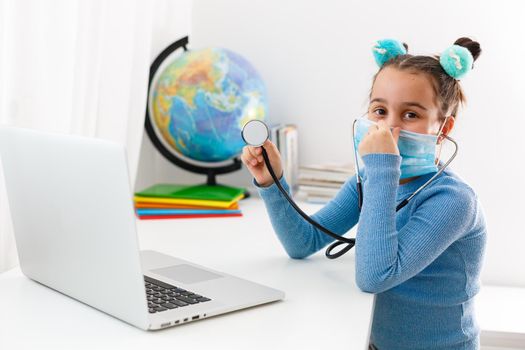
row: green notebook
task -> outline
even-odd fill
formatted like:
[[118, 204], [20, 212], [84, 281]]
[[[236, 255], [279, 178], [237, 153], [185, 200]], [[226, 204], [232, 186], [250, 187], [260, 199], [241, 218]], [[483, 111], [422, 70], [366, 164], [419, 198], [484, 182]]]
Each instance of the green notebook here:
[[136, 196], [145, 197], [168, 198], [175, 198], [192, 199], [207, 200], [230, 201], [235, 199], [245, 192], [245, 188], [241, 188], [217, 185], [213, 186], [205, 185], [185, 185], [163, 184], [157, 184], [135, 194]]

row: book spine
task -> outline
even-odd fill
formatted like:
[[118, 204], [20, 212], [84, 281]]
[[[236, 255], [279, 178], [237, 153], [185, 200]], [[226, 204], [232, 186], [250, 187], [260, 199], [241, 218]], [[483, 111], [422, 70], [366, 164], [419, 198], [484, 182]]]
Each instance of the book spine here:
[[278, 142], [277, 146], [281, 155], [281, 159], [284, 175], [288, 184], [289, 184], [290, 190], [292, 197], [297, 190], [299, 169], [298, 158], [298, 131], [296, 125], [290, 124], [283, 125], [276, 131]]
[[[278, 147], [280, 153], [281, 159], [281, 165], [283, 170], [283, 174], [287, 181], [290, 186], [291, 193], [293, 191], [289, 182], [289, 179], [286, 168], [287, 168], [286, 163], [287, 165], [287, 154], [285, 148], [285, 135], [284, 131], [286, 127], [286, 125], [285, 125], [278, 129], [278, 138], [279, 142]], [[276, 175], [279, 176], [279, 174]]]
[[273, 124], [269, 125], [270, 133], [270, 141], [271, 141], [278, 147], [279, 147], [278, 130], [284, 125], [279, 123], [277, 124]]
[[269, 125], [270, 133], [270, 139], [276, 146], [279, 151], [284, 175], [289, 185], [292, 196], [298, 190], [299, 170], [298, 143], [298, 131], [296, 125], [292, 124], [282, 124], [278, 123]]
[[290, 179], [290, 185], [292, 193], [296, 192], [298, 188], [299, 169], [298, 148], [298, 131], [296, 125], [289, 125], [286, 131], [286, 150], [288, 158], [287, 169], [288, 179]]

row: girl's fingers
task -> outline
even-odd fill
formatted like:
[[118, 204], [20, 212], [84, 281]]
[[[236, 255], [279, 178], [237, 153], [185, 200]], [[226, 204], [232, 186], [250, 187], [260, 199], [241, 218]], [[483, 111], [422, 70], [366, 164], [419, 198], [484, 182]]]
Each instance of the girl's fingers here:
[[241, 154], [241, 159], [242, 163], [246, 165], [247, 167], [249, 163], [247, 162], [245, 158], [244, 154], [245, 153]]
[[[378, 129], [384, 131], [388, 131], [389, 134], [391, 134], [396, 142], [397, 143], [398, 138], [400, 129], [402, 128], [398, 127], [393, 127], [391, 131], [391, 129], [387, 123], [383, 120], [379, 120], [378, 123]], [[396, 134], [393, 133], [396, 132]]]
[[243, 153], [242, 153], [245, 164], [250, 164], [251, 166], [255, 166], [259, 163], [263, 161], [262, 156], [258, 156], [255, 154], [254, 147], [250, 146], [244, 146], [243, 149]]
[[[259, 164], [264, 163], [264, 159], [262, 155], [262, 148], [258, 147], [248, 146], [248, 145], [243, 147], [242, 158], [243, 162], [252, 166], [256, 166]], [[266, 140], [263, 145], [267, 151], [269, 158], [273, 160], [278, 156], [278, 151], [276, 146], [270, 140]]]
[[257, 162], [262, 162], [263, 160], [262, 153], [260, 147], [247, 146], [250, 153], [253, 158], [255, 158]]
[[257, 156], [255, 152], [255, 147], [251, 146], [246, 146], [251, 156], [255, 158]]
[[258, 163], [259, 161], [259, 163], [263, 161], [262, 152], [261, 154], [260, 147], [259, 147], [254, 150], [255, 155], [254, 158]]
[[393, 127], [392, 133], [395, 143], [397, 144], [399, 138], [399, 134], [401, 129], [400, 127], [395, 127], [394, 129]]
[[248, 166], [249, 164], [250, 166], [250, 162], [246, 155], [246, 154], [243, 150], [243, 153], [241, 155], [241, 160], [244, 164]]
[[243, 149], [242, 158], [243, 162], [248, 165], [250, 165], [252, 164], [252, 160], [254, 159], [249, 149], [249, 146], [245, 146]]
[[390, 131], [390, 129], [387, 123], [383, 120], [379, 120], [377, 124], [377, 129], [385, 130], [385, 129], [389, 131]]

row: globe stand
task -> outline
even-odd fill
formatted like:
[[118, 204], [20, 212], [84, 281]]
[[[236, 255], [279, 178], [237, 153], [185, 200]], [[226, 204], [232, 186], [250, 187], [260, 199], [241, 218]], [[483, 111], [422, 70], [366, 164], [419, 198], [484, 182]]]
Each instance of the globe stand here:
[[[177, 156], [172, 152], [162, 143], [157, 134], [151, 121], [151, 117], [149, 111], [149, 97], [148, 98], [148, 105], [146, 109], [145, 128], [148, 135], [153, 144], [162, 155], [170, 162], [184, 169], [195, 173], [207, 175], [206, 185], [213, 186], [229, 186], [217, 184], [216, 175], [225, 174], [242, 169], [242, 163], [238, 157], [232, 159], [232, 164], [215, 167], [206, 167], [190, 163]], [[156, 73], [164, 60], [177, 50], [187, 51], [188, 37], [184, 37], [171, 44], [160, 53], [153, 62], [150, 68], [148, 90], [148, 96], [149, 96], [152, 83]], [[244, 188], [244, 198], [250, 197], [249, 191]]]
[[[206, 185], [211, 186], [226, 186], [228, 185], [217, 184], [216, 179], [217, 173], [213, 171], [213, 167], [208, 169]], [[242, 165], [242, 163], [238, 158], [234, 158], [235, 168], [233, 169], [237, 170], [241, 169]], [[250, 192], [246, 189], [244, 189], [244, 197], [243, 199], [250, 197]], [[237, 169], [237, 164], [235, 163], [239, 163], [239, 167]]]

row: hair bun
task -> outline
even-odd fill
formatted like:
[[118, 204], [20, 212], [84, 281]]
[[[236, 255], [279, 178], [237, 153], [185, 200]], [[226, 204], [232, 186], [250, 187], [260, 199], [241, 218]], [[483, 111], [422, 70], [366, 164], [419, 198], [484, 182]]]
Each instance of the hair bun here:
[[456, 45], [464, 47], [469, 50], [472, 55], [474, 62], [480, 55], [482, 50], [481, 49], [480, 45], [477, 41], [473, 41], [473, 40], [467, 37], [461, 37], [454, 42], [454, 45]]

